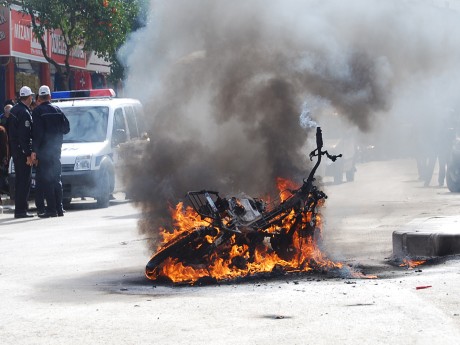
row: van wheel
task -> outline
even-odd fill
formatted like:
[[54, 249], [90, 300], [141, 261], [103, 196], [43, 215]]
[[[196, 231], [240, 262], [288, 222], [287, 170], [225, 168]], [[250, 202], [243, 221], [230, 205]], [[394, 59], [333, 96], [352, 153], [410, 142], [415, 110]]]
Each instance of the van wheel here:
[[99, 184], [97, 200], [97, 207], [100, 208], [107, 208], [109, 205], [111, 191], [110, 184], [110, 176], [107, 170], [104, 170], [101, 175]]

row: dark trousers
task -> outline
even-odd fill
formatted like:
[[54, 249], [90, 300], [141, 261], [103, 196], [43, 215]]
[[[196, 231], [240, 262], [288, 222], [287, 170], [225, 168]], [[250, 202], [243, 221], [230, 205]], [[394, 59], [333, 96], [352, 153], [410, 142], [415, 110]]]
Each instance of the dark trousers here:
[[41, 171], [40, 174], [40, 178], [38, 184], [41, 184], [44, 195], [46, 202], [46, 212], [51, 214], [62, 213], [63, 209], [62, 201], [63, 195], [61, 177], [61, 166], [60, 157], [39, 157], [39, 163]]
[[43, 174], [44, 168], [43, 170], [41, 164], [38, 164], [36, 168], [35, 181], [35, 204], [38, 213], [44, 213], [45, 211], [45, 201], [44, 192], [43, 188], [45, 181]]
[[15, 215], [27, 213], [28, 209], [28, 202], [31, 184], [31, 166], [27, 165], [27, 158], [23, 153], [18, 153], [13, 155], [13, 159], [15, 170]]

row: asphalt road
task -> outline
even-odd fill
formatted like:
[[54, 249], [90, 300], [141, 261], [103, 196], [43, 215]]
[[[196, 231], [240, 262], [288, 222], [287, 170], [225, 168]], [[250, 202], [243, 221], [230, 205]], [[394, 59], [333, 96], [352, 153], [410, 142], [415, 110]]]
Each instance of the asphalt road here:
[[[318, 274], [267, 279], [198, 287], [176, 287], [154, 284], [143, 277], [143, 269], [151, 253], [146, 249], [145, 240], [137, 232], [138, 210], [131, 204], [118, 199], [107, 209], [94, 209], [92, 201], [77, 201], [62, 218], [15, 220], [10, 212], [0, 214], [0, 344], [422, 344], [460, 344], [460, 257], [442, 258], [411, 270], [391, 264], [391, 233], [415, 218], [459, 214], [460, 195], [449, 193], [446, 188], [424, 188], [422, 182], [416, 181], [415, 166], [411, 161], [370, 162], [359, 165], [355, 182], [325, 186], [329, 198], [324, 211], [324, 247], [330, 257], [366, 274], [376, 274], [378, 279], [356, 279]], [[425, 289], [415, 289], [421, 286], [432, 286]]]

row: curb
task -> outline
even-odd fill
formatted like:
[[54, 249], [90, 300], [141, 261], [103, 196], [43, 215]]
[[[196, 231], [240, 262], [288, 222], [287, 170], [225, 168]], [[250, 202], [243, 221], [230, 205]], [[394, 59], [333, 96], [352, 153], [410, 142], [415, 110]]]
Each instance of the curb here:
[[393, 246], [393, 256], [397, 258], [427, 258], [451, 255], [460, 254], [460, 216], [453, 216], [449, 217], [416, 218], [406, 225], [403, 229], [393, 232], [392, 236]]

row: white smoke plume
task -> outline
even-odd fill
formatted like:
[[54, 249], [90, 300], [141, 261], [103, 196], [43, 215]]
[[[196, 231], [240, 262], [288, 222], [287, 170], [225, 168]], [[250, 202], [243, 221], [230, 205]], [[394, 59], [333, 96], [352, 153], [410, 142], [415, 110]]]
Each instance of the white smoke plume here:
[[[132, 194], [142, 206], [147, 220], [147, 230], [157, 231], [157, 225], [166, 223], [168, 203], [176, 203], [189, 190], [211, 189], [226, 193], [243, 191], [254, 196], [263, 196], [274, 190], [274, 180], [278, 176], [299, 180], [307, 175], [305, 142], [313, 130], [303, 128], [300, 123], [302, 118], [321, 125], [321, 108], [331, 108], [363, 132], [399, 135], [394, 124], [435, 121], [442, 108], [457, 108], [460, 79], [460, 26], [459, 13], [449, 8], [437, 7], [426, 1], [380, 0], [234, 0], [171, 0], [167, 1], [151, 1], [148, 25], [134, 34], [121, 52], [127, 67], [126, 94], [143, 101], [148, 119], [148, 130], [151, 140], [141, 162], [128, 171], [128, 184]], [[394, 137], [393, 143], [405, 142], [404, 137]]]

